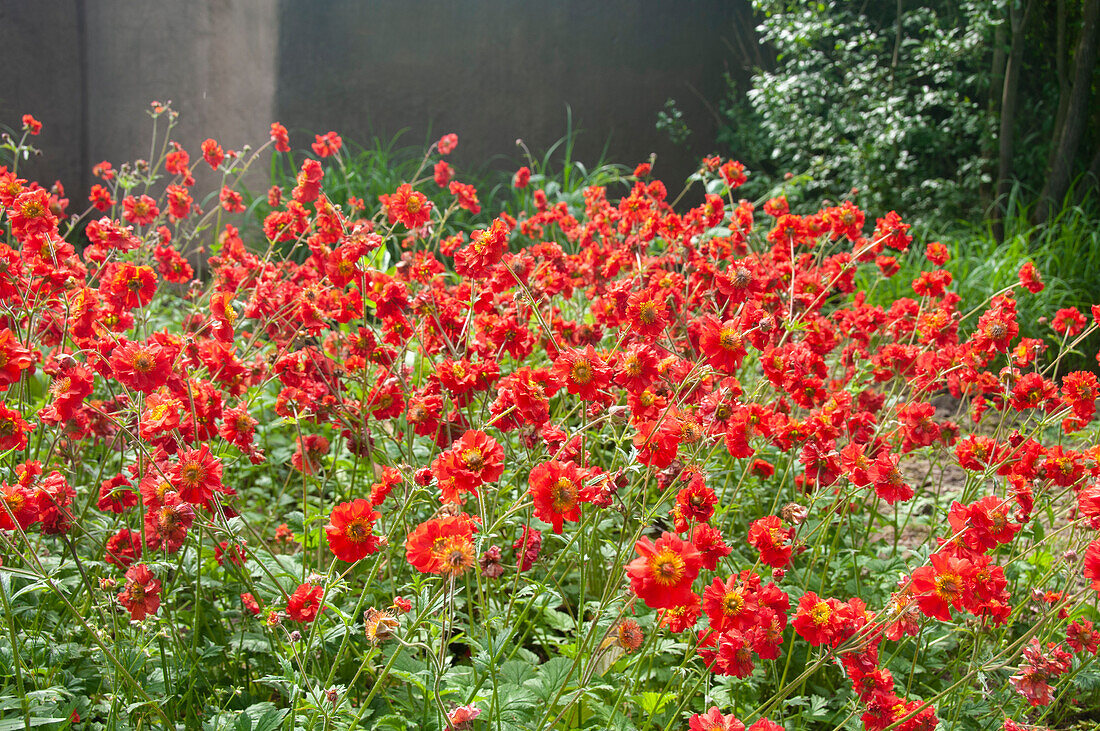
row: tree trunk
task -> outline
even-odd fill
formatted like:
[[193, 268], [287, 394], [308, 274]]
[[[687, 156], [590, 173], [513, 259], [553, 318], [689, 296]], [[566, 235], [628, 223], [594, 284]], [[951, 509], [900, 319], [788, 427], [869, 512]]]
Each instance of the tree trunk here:
[[1072, 178], [1075, 157], [1089, 117], [1088, 103], [1090, 98], [1092, 73], [1096, 63], [1098, 34], [1100, 30], [1100, 0], [1085, 0], [1081, 33], [1075, 54], [1072, 87], [1063, 130], [1058, 139], [1051, 169], [1035, 214], [1035, 222], [1040, 224], [1047, 222], [1064, 200]]
[[1006, 208], [1012, 185], [1012, 165], [1014, 149], [1014, 130], [1018, 88], [1024, 48], [1024, 35], [1033, 0], [1029, 0], [1021, 14], [1015, 7], [1010, 6], [1011, 48], [1007, 61], [1002, 93], [999, 139], [999, 154], [996, 198], [993, 209], [993, 232], [998, 243], [1004, 240], [1004, 220], [1006, 213]]
[[[995, 27], [989, 90], [987, 104], [989, 120], [998, 115], [1000, 99], [1003, 93], [1004, 79], [1007, 56], [1005, 49], [1008, 40], [1005, 21]], [[983, 182], [979, 190], [983, 210], [988, 210], [991, 203], [996, 182], [992, 177], [996, 172], [998, 150], [997, 146], [998, 136], [991, 133], [983, 145], [983, 172], [989, 172], [991, 179], [989, 183]]]
[[1059, 102], [1052, 135], [1046, 170], [1048, 174], [1055, 164], [1056, 154], [1060, 140], [1063, 134], [1070, 101], [1071, 87], [1066, 67], [1067, 58], [1066, 21], [1066, 0], [1058, 0], [1056, 14], [1056, 74], [1059, 91]]

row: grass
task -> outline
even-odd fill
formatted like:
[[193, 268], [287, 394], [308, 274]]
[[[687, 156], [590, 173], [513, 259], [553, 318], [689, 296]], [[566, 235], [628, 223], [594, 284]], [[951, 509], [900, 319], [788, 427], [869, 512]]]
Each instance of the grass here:
[[[629, 193], [631, 167], [607, 162], [608, 140], [591, 168], [575, 158], [576, 141], [583, 131], [575, 126], [571, 111], [567, 108], [565, 134], [544, 151], [535, 154], [520, 141], [523, 158], [518, 161], [499, 156], [475, 169], [466, 170], [455, 164], [454, 180], [475, 185], [482, 210], [477, 216], [459, 210], [450, 220], [454, 227], [468, 232], [486, 225], [501, 212], [517, 215], [532, 208], [531, 198], [535, 189], [543, 189], [551, 206], [564, 201], [575, 216], [584, 212], [583, 189], [594, 185], [611, 187], [621, 183], [621, 190], [611, 190], [608, 195]], [[414, 185], [438, 203], [450, 199], [450, 193], [438, 187], [432, 179], [432, 167], [441, 158], [436, 151], [424, 155], [434, 139], [421, 144], [406, 144], [408, 128], [387, 139], [374, 135], [365, 145], [346, 139], [338, 157], [324, 161], [325, 174], [324, 191], [330, 200], [345, 207], [349, 197], [362, 198], [370, 209], [376, 204], [379, 196], [393, 193], [402, 182], [419, 181]], [[272, 154], [270, 166], [270, 183], [282, 188], [286, 197], [293, 188], [301, 160], [292, 153]], [[258, 228], [271, 209], [264, 194], [254, 191], [244, 191], [245, 197]], [[524, 164], [532, 171], [530, 184], [524, 189], [514, 189], [512, 182], [514, 171]], [[390, 252], [394, 260], [399, 254], [397, 250]], [[282, 252], [297, 261], [295, 254]]]
[[[1004, 242], [997, 243], [990, 220], [975, 224], [959, 224], [940, 238], [951, 253], [951, 259], [943, 268], [950, 272], [954, 280], [951, 289], [961, 296], [960, 311], [967, 312], [987, 302], [995, 294], [1017, 283], [1019, 267], [1027, 261], [1034, 262], [1046, 286], [1042, 292], [1035, 294], [1016, 288], [1021, 337], [1055, 337], [1049, 323], [1058, 309], [1075, 306], [1089, 319], [1091, 304], [1100, 304], [1100, 199], [1094, 194], [1077, 203], [1077, 193], [1071, 190], [1058, 214], [1047, 224], [1036, 226], [1031, 221], [1032, 206], [1023, 203], [1016, 190], [1010, 200], [1011, 215], [1006, 218]], [[886, 305], [901, 297], [915, 297], [910, 287], [924, 260], [924, 246], [914, 243], [907, 255], [898, 258], [902, 269], [889, 280], [865, 278], [861, 283], [873, 304]], [[1100, 337], [1093, 335], [1065, 358], [1059, 372], [1098, 368], [1094, 357], [1100, 344]], [[962, 325], [964, 329], [972, 329], [978, 320], [975, 316]]]

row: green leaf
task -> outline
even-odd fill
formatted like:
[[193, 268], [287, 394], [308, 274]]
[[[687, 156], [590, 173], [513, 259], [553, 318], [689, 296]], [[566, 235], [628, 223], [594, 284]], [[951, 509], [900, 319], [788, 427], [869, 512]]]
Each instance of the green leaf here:
[[416, 674], [409, 672], [395, 669], [391, 669], [389, 675], [404, 681], [413, 685], [423, 692], [426, 692], [427, 688], [426, 684]]
[[254, 727], [254, 731], [276, 731], [281, 725], [283, 720], [288, 713], [288, 709], [279, 709], [271, 708], [264, 713], [258, 720]]
[[396, 731], [406, 731], [408, 728], [408, 724], [404, 716], [396, 714], [389, 714], [378, 719], [374, 723], [374, 727], [378, 729], [393, 729]]
[[554, 657], [538, 667], [538, 679], [526, 681], [525, 686], [534, 688], [542, 700], [547, 700], [558, 694], [559, 691], [565, 689], [573, 667], [573, 660], [562, 657]]
[[503, 684], [521, 685], [525, 682], [535, 677], [535, 671], [530, 663], [517, 660], [509, 660], [501, 665], [497, 672]]
[[642, 711], [647, 715], [654, 715], [658, 713], [671, 701], [677, 696], [673, 693], [645, 692], [633, 696], [634, 702], [638, 704]]
[[28, 726], [32, 727], [65, 722], [70, 719], [62, 717], [39, 717], [37, 718], [31, 718], [27, 724], [23, 718], [0, 720], [0, 731], [17, 731]]

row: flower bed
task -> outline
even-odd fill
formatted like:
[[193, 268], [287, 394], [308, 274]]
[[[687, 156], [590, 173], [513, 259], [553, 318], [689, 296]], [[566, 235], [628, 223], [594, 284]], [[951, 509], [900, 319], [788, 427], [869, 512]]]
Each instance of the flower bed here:
[[[338, 206], [325, 191], [352, 176], [338, 134], [318, 135], [310, 156], [295, 155], [280, 124], [260, 150], [227, 151], [210, 138], [195, 161], [170, 139], [176, 112], [154, 105], [159, 160], [97, 166], [89, 216], [68, 220], [63, 192], [20, 180], [16, 166], [39, 129], [29, 120], [0, 179], [3, 232], [0, 441], [7, 470], [0, 497], [3, 715], [21, 725], [74, 722], [78, 727], [283, 728], [903, 728], [1024, 728], [1095, 711], [1096, 588], [1100, 586], [1100, 468], [1092, 372], [1059, 373], [1060, 358], [1098, 326], [1075, 310], [1059, 313], [1052, 342], [1018, 338], [1015, 301], [1042, 288], [1041, 273], [1022, 261], [1019, 285], [978, 303], [953, 295], [943, 245], [927, 245], [928, 267], [890, 307], [870, 306], [855, 277], [890, 278], [912, 239], [895, 211], [871, 222], [851, 202], [794, 215], [780, 195], [757, 208], [735, 194], [747, 175], [737, 162], [708, 158], [675, 202], [646, 163], [610, 184], [567, 187], [526, 166], [516, 173], [506, 212], [484, 217], [476, 187], [460, 182], [445, 157], [459, 141], [449, 134], [431, 147], [410, 180], [367, 200], [345, 195]], [[272, 153], [298, 171], [295, 182], [256, 201], [240, 183], [250, 165]], [[203, 192], [192, 173], [206, 165], [220, 184]]]

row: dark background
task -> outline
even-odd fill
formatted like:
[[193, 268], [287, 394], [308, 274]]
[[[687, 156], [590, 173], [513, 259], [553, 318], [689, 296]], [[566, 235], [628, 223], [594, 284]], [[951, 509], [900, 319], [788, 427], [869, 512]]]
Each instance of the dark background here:
[[698, 166], [698, 148], [689, 155], [655, 128], [656, 114], [674, 96], [698, 145], [713, 137], [719, 119], [703, 99], [721, 99], [726, 71], [745, 77], [734, 41], [753, 20], [746, 0], [641, 1], [621, 0], [538, 2], [474, 0], [408, 3], [394, 0], [187, 0], [0, 0], [0, 61], [6, 73], [0, 92], [0, 125], [18, 129], [21, 113], [32, 113], [46, 125], [36, 143], [47, 155], [20, 169], [47, 184], [61, 178], [74, 202], [71, 210], [83, 209], [92, 165], [106, 158], [115, 164], [150, 156], [149, 101], [170, 99], [181, 117], [174, 137], [198, 160], [200, 140], [214, 136], [226, 149], [265, 142], [272, 120], [288, 126], [294, 147], [303, 148], [328, 129], [366, 145], [374, 135], [386, 141], [406, 129], [398, 144], [421, 146], [451, 131], [461, 140], [452, 160], [461, 172], [489, 164], [510, 170], [523, 163], [514, 141], [521, 137], [537, 156], [566, 133], [567, 106], [579, 133], [574, 157], [591, 167], [606, 147], [606, 160], [633, 165], [658, 154], [657, 174], [676, 184]]

